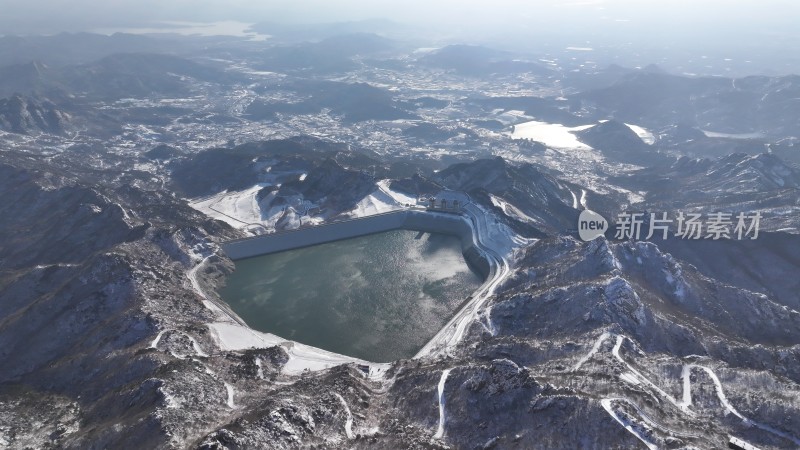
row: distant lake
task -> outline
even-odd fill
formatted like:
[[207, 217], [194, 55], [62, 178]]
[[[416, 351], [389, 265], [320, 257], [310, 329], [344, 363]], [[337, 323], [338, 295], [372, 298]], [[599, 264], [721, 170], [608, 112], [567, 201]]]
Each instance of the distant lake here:
[[469, 268], [463, 257], [459, 239], [454, 236], [398, 230], [238, 261], [235, 272], [227, 279], [227, 286], [220, 292], [223, 298], [252, 328], [327, 350], [376, 362], [385, 362], [411, 357], [441, 329], [465, 300], [482, 282], [482, 278]]

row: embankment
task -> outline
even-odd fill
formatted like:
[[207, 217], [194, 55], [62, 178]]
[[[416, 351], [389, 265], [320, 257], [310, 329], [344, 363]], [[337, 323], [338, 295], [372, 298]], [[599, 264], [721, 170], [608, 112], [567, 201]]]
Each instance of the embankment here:
[[221, 245], [226, 254], [233, 260], [237, 260], [367, 235], [400, 229], [454, 235], [460, 238], [464, 256], [467, 262], [485, 278], [489, 276], [491, 269], [489, 259], [477, 248], [477, 238], [469, 220], [460, 214], [453, 214], [414, 209], [409, 209], [390, 212], [294, 230], [263, 235], [226, 242]]

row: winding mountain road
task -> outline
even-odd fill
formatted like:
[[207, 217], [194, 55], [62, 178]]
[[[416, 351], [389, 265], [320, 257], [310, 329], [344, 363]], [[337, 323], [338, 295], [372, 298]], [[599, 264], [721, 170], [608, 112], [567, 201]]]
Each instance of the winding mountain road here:
[[[484, 212], [471, 203], [464, 206], [466, 218], [472, 225], [474, 243], [487, 258], [491, 268], [489, 276], [482, 286], [474, 293], [472, 297], [450, 320], [413, 358], [420, 358], [426, 356], [436, 356], [447, 353], [462, 340], [470, 324], [480, 319], [480, 311], [499, 287], [511, 273], [509, 262], [488, 244], [489, 236], [489, 229]], [[489, 323], [484, 325], [489, 332], [494, 334], [490, 319]]]

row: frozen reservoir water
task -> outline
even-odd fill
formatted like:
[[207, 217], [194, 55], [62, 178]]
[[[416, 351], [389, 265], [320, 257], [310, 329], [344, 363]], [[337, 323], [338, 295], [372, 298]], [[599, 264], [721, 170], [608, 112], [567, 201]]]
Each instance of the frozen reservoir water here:
[[383, 233], [334, 242], [236, 261], [236, 269], [221, 292], [222, 297], [241, 318], [252, 328], [327, 350], [376, 362], [383, 362], [412, 357], [447, 321], [481, 283], [482, 277], [469, 268], [463, 257], [459, 239], [455, 236], [396, 230]]

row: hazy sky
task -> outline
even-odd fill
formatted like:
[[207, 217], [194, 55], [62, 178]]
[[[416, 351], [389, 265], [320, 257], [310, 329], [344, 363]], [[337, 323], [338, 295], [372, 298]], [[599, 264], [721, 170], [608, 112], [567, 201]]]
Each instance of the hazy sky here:
[[104, 0], [0, 0], [0, 34], [54, 33], [60, 31], [75, 31], [124, 26], [148, 26], [160, 21], [202, 21], [237, 20], [250, 22], [263, 21], [326, 21], [389, 18], [403, 23], [444, 24], [455, 29], [487, 31], [534, 28], [566, 32], [579, 32], [589, 26], [597, 28], [665, 32], [696, 32], [709, 29], [730, 34], [736, 30], [790, 30], [800, 16], [800, 2], [793, 0], [569, 0], [561, 2], [548, 0], [502, 0], [484, 1], [430, 0], [379, 1], [355, 0]]
[[[266, 22], [333, 22], [383, 18], [419, 28], [393, 37], [422, 37], [429, 46], [454, 41], [489, 45], [494, 47], [548, 54], [555, 49], [574, 48], [595, 48], [595, 61], [632, 66], [654, 63], [682, 72], [734, 73], [798, 73], [800, 66], [800, 30], [795, 23], [800, 16], [800, 1], [796, 0], [499, 0], [485, 1], [453, 0], [408, 0], [392, 2], [368, 0], [0, 0], [0, 34], [55, 34], [62, 31], [109, 31], [127, 27], [151, 29], [165, 22], [211, 22], [232, 20], [249, 23]], [[419, 26], [437, 35], [426, 34]]]

